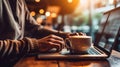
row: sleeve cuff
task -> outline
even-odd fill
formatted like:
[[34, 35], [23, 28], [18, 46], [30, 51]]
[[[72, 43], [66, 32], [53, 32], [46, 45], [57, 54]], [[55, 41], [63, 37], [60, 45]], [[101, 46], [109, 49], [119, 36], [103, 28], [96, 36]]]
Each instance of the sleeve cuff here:
[[28, 40], [28, 44], [30, 47], [30, 52], [33, 51], [35, 51], [39, 49], [39, 47], [38, 40], [34, 38], [25, 38]]

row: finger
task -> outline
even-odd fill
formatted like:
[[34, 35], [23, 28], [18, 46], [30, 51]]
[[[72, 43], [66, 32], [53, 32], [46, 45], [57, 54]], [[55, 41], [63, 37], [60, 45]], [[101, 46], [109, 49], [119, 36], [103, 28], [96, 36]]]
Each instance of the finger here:
[[62, 48], [62, 49], [65, 48], [65, 41], [63, 41]]
[[69, 36], [73, 36], [77, 34], [76, 33], [73, 33], [69, 34]]
[[54, 39], [63, 41], [63, 38], [60, 37], [55, 35], [49, 35], [49, 38], [54, 38]]
[[79, 32], [79, 35], [86, 36], [86, 33]]
[[56, 51], [59, 51], [63, 49], [61, 48], [60, 44], [55, 43], [51, 42], [48, 43], [52, 46], [49, 48], [53, 49], [51, 48], [56, 48]]
[[49, 38], [49, 42], [52, 42], [60, 45], [61, 48], [64, 48], [64, 44], [65, 44], [64, 40], [62, 41], [51, 38], [50, 40]]

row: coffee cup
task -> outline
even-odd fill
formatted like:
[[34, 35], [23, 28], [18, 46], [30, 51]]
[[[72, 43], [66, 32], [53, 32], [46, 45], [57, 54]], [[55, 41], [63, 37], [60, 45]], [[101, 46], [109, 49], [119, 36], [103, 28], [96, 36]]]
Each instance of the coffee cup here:
[[65, 39], [67, 49], [70, 50], [71, 53], [82, 53], [87, 52], [87, 51], [91, 46], [92, 42], [92, 38], [89, 36], [70, 36], [70, 37]]

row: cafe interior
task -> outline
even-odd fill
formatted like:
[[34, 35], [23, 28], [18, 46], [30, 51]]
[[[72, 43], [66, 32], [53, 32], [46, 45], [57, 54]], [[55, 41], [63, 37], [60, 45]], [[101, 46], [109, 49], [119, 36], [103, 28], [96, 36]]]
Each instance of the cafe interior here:
[[[100, 60], [100, 59], [78, 59], [64, 59], [66, 58], [60, 59], [40, 59], [36, 59], [36, 57], [30, 56], [25, 57], [25, 58], [15, 65], [15, 67], [120, 67], [120, 0], [25, 0], [26, 2], [26, 4], [30, 12], [30, 15], [36, 20], [38, 24], [42, 25], [46, 28], [61, 31], [74, 33], [79, 32], [85, 33], [87, 36], [91, 36], [93, 44], [98, 44], [101, 39], [103, 40], [104, 40], [104, 38], [102, 39], [102, 35], [104, 35], [107, 40], [106, 41], [110, 44], [104, 47], [109, 48], [111, 48], [111, 45], [114, 44], [114, 48], [112, 45], [111, 55], [108, 58]], [[115, 15], [111, 14], [114, 12]], [[101, 47], [104, 45], [100, 45]], [[105, 15], [108, 14], [110, 15]], [[108, 32], [103, 32], [106, 31]], [[73, 55], [72, 57], [74, 57]]]
[[25, 0], [27, 4], [28, 8], [30, 11], [31, 16], [33, 16], [39, 25], [40, 24], [44, 26], [44, 27], [53, 29], [57, 30], [61, 30], [65, 32], [73, 32], [71, 33], [78, 32], [82, 32], [87, 34], [88, 35], [93, 37], [94, 39], [95, 37], [95, 35], [98, 31], [101, 26], [102, 23], [101, 22], [102, 17], [104, 12], [108, 11], [115, 8], [116, 7], [118, 7], [120, 2], [119, 2], [120, 0], [107, 0], [103, 1], [99, 0], [95, 0], [94, 2], [89, 0], [51, 0], [53, 1], [49, 0]]

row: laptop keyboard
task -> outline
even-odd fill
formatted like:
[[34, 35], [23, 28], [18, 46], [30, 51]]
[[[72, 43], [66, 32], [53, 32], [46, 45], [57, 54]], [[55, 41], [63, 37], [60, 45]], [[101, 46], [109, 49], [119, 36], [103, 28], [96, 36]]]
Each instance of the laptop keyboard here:
[[99, 55], [102, 54], [93, 48], [90, 48], [88, 51], [89, 54], [95, 55]]

